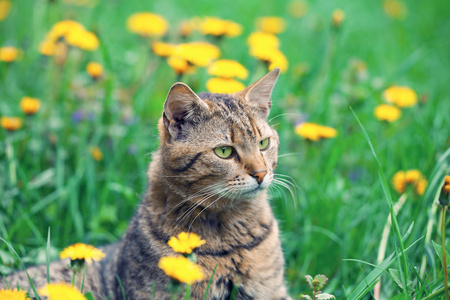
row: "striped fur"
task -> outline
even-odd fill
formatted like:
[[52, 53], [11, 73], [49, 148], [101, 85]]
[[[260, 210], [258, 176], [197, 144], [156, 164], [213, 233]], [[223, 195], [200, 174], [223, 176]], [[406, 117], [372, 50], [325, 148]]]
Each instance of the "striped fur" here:
[[[166, 289], [169, 279], [156, 265], [161, 257], [176, 255], [167, 244], [169, 239], [183, 231], [196, 233], [206, 240], [205, 244], [194, 250], [207, 279], [192, 285], [191, 299], [202, 299], [213, 270], [217, 266], [207, 299], [229, 299], [233, 290], [237, 288], [237, 299], [289, 299], [283, 277], [284, 261], [281, 248], [277, 223], [267, 200], [266, 191], [273, 177], [273, 171], [277, 163], [279, 136], [266, 122], [271, 103], [270, 95], [279, 73], [277, 68], [243, 91], [235, 94], [194, 93], [185, 84], [177, 83], [172, 87], [165, 102], [163, 115], [158, 124], [161, 146], [154, 154], [148, 172], [149, 187], [121, 242], [106, 249], [109, 258], [92, 266], [88, 272], [86, 290], [92, 289], [98, 299], [122, 299], [123, 293], [116, 277], [120, 278], [127, 299], [149, 299], [151, 294], [155, 292], [155, 299], [170, 299]], [[212, 149], [219, 146], [233, 146], [236, 154], [228, 159], [219, 158]], [[63, 267], [64, 263], [58, 262], [51, 265], [51, 271], [65, 281], [70, 281]], [[45, 268], [37, 267], [29, 271], [37, 275], [38, 286], [45, 277]], [[19, 272], [8, 277], [8, 281], [24, 283], [23, 273]], [[259, 141], [270, 138], [269, 148], [259, 150]]]

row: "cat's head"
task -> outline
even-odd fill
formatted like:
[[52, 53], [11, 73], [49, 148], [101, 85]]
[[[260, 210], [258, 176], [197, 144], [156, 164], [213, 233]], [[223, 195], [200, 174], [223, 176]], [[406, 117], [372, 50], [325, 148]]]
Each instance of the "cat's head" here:
[[233, 94], [195, 93], [184, 83], [175, 83], [171, 88], [165, 101], [163, 114], [159, 124], [161, 145], [160, 150], [160, 174], [168, 188], [173, 192], [203, 207], [219, 208], [233, 205], [241, 201], [254, 199], [268, 188], [273, 178], [277, 161], [279, 142], [278, 135], [267, 122], [271, 104], [271, 93], [279, 74], [278, 67], [242, 91]]

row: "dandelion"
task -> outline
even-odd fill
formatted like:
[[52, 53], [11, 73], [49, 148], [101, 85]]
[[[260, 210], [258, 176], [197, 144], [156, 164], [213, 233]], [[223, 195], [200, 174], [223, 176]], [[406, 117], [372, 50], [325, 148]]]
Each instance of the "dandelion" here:
[[398, 106], [403, 108], [406, 107], [414, 106], [417, 102], [418, 97], [414, 90], [408, 87], [398, 86], [393, 86], [386, 89], [383, 93], [383, 95], [385, 99], [388, 103], [392, 103]]
[[385, 0], [383, 3], [383, 7], [386, 14], [390, 17], [396, 19], [404, 19], [407, 15], [407, 7], [405, 3], [401, 1], [397, 0]]
[[79, 48], [84, 50], [91, 51], [96, 50], [99, 46], [100, 43], [96, 35], [93, 33], [83, 29], [77, 29], [69, 32], [66, 36], [66, 40], [68, 44]]
[[209, 66], [208, 70], [208, 74], [224, 78], [231, 78], [236, 77], [242, 79], [246, 79], [248, 76], [248, 70], [242, 65], [238, 62], [233, 60], [226, 60], [224, 59], [216, 61]]
[[407, 171], [399, 171], [393, 176], [392, 181], [393, 186], [395, 190], [399, 193], [404, 193], [407, 185], [412, 185], [418, 195], [423, 195], [427, 186], [428, 182], [420, 171], [416, 170], [409, 170]]
[[308, 4], [306, 1], [302, 0], [294, 0], [289, 3], [288, 10], [291, 16], [295, 18], [300, 18], [307, 14], [308, 8]]
[[86, 70], [89, 75], [94, 79], [98, 79], [103, 73], [103, 67], [100, 63], [94, 62], [89, 62], [86, 67]]
[[216, 93], [234, 93], [243, 90], [245, 87], [245, 85], [238, 81], [234, 79], [230, 78], [223, 78], [215, 77], [217, 78], [212, 78], [207, 81], [206, 86], [206, 87], [209, 92]]
[[60, 299], [69, 300], [86, 300], [86, 297], [82, 293], [72, 286], [68, 284], [64, 283], [52, 284], [49, 283], [37, 292], [42, 296], [48, 297], [49, 300], [62, 300]]
[[11, 6], [11, 1], [7, 0], [0, 0], [0, 21], [4, 20], [9, 14]]
[[150, 36], [154, 36], [158, 37], [166, 34], [168, 30], [168, 22], [160, 15], [148, 12], [142, 12], [140, 13], [136, 13], [130, 16], [127, 21], [127, 26], [128, 30], [132, 32], [140, 35], [145, 37]]
[[344, 11], [340, 9], [337, 9], [333, 11], [332, 16], [332, 23], [334, 27], [339, 27], [344, 20], [345, 16], [345, 15]]
[[318, 124], [305, 122], [300, 124], [295, 127], [295, 133], [299, 135], [305, 139], [308, 139], [312, 141], [316, 141], [320, 139], [332, 138], [336, 136], [337, 136], [337, 130], [331, 127], [323, 126]]
[[40, 45], [39, 49], [40, 53], [46, 55], [51, 55], [58, 50], [52, 47], [52, 43], [55, 48], [57, 44], [62, 38], [70, 45], [84, 50], [91, 51], [96, 50], [99, 46], [99, 40], [95, 34], [85, 29], [84, 26], [77, 22], [72, 20], [63, 20], [53, 25], [51, 29], [47, 35], [45, 39]]
[[59, 255], [61, 259], [69, 258], [73, 261], [77, 260], [82, 262], [86, 261], [89, 264], [91, 264], [93, 260], [98, 261], [102, 260], [106, 256], [101, 250], [94, 247], [94, 246], [81, 243], [77, 243], [70, 246], [61, 251]]
[[280, 72], [284, 73], [288, 68], [288, 63], [287, 59], [283, 53], [280, 50], [276, 49], [272, 51], [271, 55], [268, 60], [268, 70], [272, 70], [278, 67], [280, 68]]
[[233, 37], [240, 35], [242, 32], [242, 26], [239, 24], [232, 21], [222, 19], [214, 17], [206, 17], [199, 25], [199, 30], [202, 34], [220, 37], [226, 36]]
[[171, 68], [175, 71], [175, 73], [179, 75], [183, 75], [184, 73], [192, 71], [194, 68], [193, 66], [188, 63], [188, 61], [180, 57], [173, 56], [168, 58], [167, 62]]
[[22, 290], [18, 290], [16, 289], [12, 290], [6, 289], [1, 289], [0, 292], [0, 299], [5, 300], [30, 300], [30, 299], [27, 295], [26, 291]]
[[268, 49], [277, 48], [279, 47], [279, 40], [275, 35], [267, 33], [261, 32], [254, 32], [249, 36], [247, 40], [247, 44], [252, 48], [253, 47], [263, 47]]
[[168, 57], [172, 55], [175, 49], [175, 45], [168, 43], [161, 42], [159, 41], [155, 41], [157, 42], [152, 43], [152, 49], [155, 54], [162, 57]]
[[182, 232], [177, 236], [179, 237], [172, 237], [168, 242], [168, 244], [175, 252], [189, 254], [196, 248], [206, 243], [206, 241], [201, 239], [197, 234], [193, 233], [190, 233]]
[[184, 283], [191, 285], [195, 282], [200, 281], [204, 279], [204, 275], [202, 271], [200, 266], [190, 261], [184, 256], [177, 257], [162, 257], [158, 263], [158, 267], [162, 269], [165, 273], [165, 274], [178, 281]]
[[91, 154], [94, 159], [94, 160], [99, 161], [103, 160], [103, 154], [99, 147], [96, 146], [91, 148]]
[[263, 32], [270, 34], [277, 34], [282, 33], [285, 29], [285, 22], [284, 18], [271, 16], [272, 17], [262, 17], [257, 19], [257, 28]]
[[39, 99], [30, 97], [24, 97], [21, 99], [20, 106], [21, 108], [24, 113], [28, 115], [33, 115], [39, 110], [41, 103]]
[[17, 117], [2, 117], [0, 120], [0, 126], [5, 129], [12, 132], [17, 130], [21, 128], [22, 124], [22, 119]]
[[444, 206], [444, 205], [448, 205], [450, 202], [450, 175], [446, 175], [444, 179], [444, 182], [441, 188], [441, 190], [439, 198], [439, 203]]
[[45, 56], [50, 56], [54, 55], [56, 48], [56, 46], [54, 42], [47, 40], [43, 40], [39, 45], [39, 49], [38, 49], [41, 54]]
[[204, 42], [192, 42], [190, 43], [186, 43], [180, 44], [176, 46], [174, 51], [173, 56], [177, 56], [182, 58], [189, 62], [190, 64], [202, 67], [209, 65], [212, 61], [216, 59], [220, 56], [220, 52], [219, 48], [212, 44]]
[[16, 48], [11, 46], [7, 46], [5, 47], [1, 47], [0, 50], [0, 61], [7, 62], [9, 63], [14, 61], [17, 60], [18, 60], [20, 53], [19, 49]]
[[400, 109], [396, 107], [391, 105], [381, 104], [376, 107], [374, 111], [374, 116], [375, 114], [376, 118], [382, 121], [393, 122], [395, 121], [401, 117], [401, 111]]

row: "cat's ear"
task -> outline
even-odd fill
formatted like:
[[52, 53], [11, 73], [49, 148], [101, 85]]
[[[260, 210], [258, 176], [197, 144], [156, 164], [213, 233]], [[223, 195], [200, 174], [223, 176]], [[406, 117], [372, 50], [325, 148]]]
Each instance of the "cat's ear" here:
[[180, 126], [177, 126], [185, 121], [192, 122], [196, 122], [200, 120], [203, 111], [208, 110], [208, 105], [193, 92], [190, 87], [183, 83], [179, 82], [173, 85], [170, 89], [164, 104], [163, 120], [165, 129], [175, 137], [179, 134]]
[[271, 106], [271, 96], [273, 88], [278, 78], [280, 71], [278, 67], [271, 71], [259, 80], [248, 87], [243, 91], [244, 98], [247, 103], [251, 106], [257, 108], [260, 113], [260, 116], [265, 119], [269, 114]]

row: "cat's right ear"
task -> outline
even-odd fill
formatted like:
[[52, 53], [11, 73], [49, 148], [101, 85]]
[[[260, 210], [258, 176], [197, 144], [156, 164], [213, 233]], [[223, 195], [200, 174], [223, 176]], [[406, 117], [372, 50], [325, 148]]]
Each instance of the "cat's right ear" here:
[[208, 110], [208, 105], [193, 92], [190, 87], [183, 83], [179, 82], [173, 85], [170, 89], [164, 104], [163, 119], [165, 129], [175, 138], [180, 134], [181, 124], [185, 122], [197, 122], [201, 119], [202, 111]]

